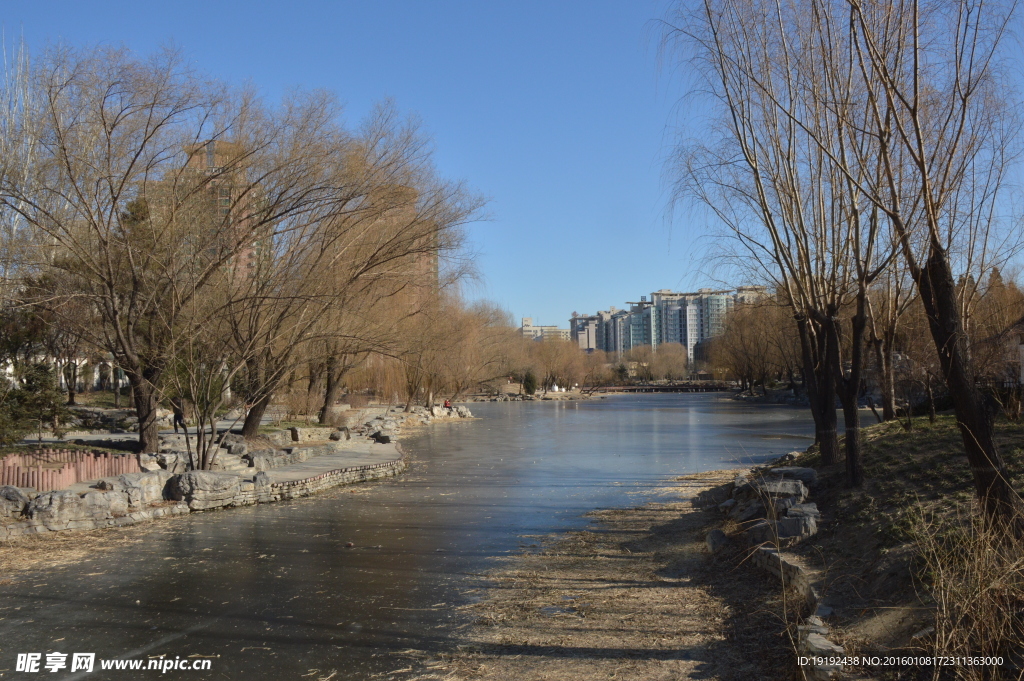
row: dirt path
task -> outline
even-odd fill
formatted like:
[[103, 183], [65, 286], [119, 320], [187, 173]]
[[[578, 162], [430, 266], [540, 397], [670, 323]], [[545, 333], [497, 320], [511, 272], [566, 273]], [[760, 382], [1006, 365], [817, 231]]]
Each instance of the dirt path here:
[[599, 523], [595, 530], [571, 533], [544, 545], [540, 552], [517, 556], [491, 575], [495, 583], [482, 602], [469, 607], [476, 620], [457, 656], [425, 662], [430, 670], [415, 679], [502, 681], [621, 679], [639, 681], [694, 679], [748, 680], [789, 678], [790, 658], [775, 587], [758, 572], [737, 565], [741, 554], [712, 559], [706, 551], [703, 536], [718, 516], [694, 510], [687, 500], [703, 489], [731, 480], [735, 473], [720, 471], [681, 478], [671, 491], [670, 502], [591, 514]]

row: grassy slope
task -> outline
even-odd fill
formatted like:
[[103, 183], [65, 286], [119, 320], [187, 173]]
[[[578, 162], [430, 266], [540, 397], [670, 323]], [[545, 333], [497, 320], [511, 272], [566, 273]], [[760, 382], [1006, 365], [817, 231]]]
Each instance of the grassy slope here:
[[[926, 418], [915, 418], [911, 432], [894, 422], [878, 424], [864, 430], [865, 487], [859, 491], [846, 488], [844, 466], [821, 467], [819, 454], [813, 449], [799, 458], [798, 465], [817, 467], [820, 479], [813, 496], [823, 514], [819, 535], [793, 549], [825, 571], [826, 599], [837, 609], [831, 621], [848, 653], [905, 649], [926, 643], [924, 638], [913, 638], [931, 623], [931, 605], [913, 542], [913, 530], [921, 518], [947, 519], [972, 511], [975, 489], [954, 417], [943, 415], [933, 424]], [[1007, 463], [1014, 486], [1020, 490], [1024, 484], [1024, 425], [1003, 420], [996, 422], [997, 444]]]

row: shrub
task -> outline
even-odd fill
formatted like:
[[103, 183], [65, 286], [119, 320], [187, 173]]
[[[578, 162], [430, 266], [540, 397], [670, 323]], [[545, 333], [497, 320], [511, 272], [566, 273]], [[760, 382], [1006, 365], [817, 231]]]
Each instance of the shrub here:
[[535, 394], [538, 386], [537, 379], [532, 371], [527, 371], [523, 379], [523, 389], [526, 394], [531, 395]]
[[54, 369], [45, 363], [34, 363], [16, 369], [15, 380], [0, 388], [0, 445], [14, 445], [34, 430], [41, 436], [44, 429], [52, 429], [57, 436], [62, 436], [64, 426], [70, 421], [70, 411], [66, 409], [64, 393], [58, 389]]

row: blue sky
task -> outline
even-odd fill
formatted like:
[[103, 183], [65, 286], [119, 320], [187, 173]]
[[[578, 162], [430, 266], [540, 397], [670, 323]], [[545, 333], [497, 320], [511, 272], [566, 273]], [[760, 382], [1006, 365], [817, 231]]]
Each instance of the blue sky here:
[[670, 149], [684, 83], [658, 60], [659, 28], [656, 23], [671, 6], [666, 0], [507, 2], [476, 1], [196, 2], [7, 0], [2, 21], [7, 46], [23, 37], [31, 51], [60, 40], [78, 45], [122, 44], [142, 54], [173, 43], [209, 75], [239, 84], [250, 80], [272, 99], [291, 87], [334, 90], [346, 105], [346, 116], [353, 125], [378, 100], [390, 96], [401, 110], [418, 114], [436, 142], [436, 162], [444, 177], [463, 180], [489, 199], [489, 220], [469, 226], [470, 244], [482, 279], [466, 291], [470, 297], [486, 297], [506, 307], [515, 317], [533, 316], [536, 323], [566, 325], [570, 314], [617, 306], [660, 288], [689, 289], [712, 282], [700, 272], [701, 222], [682, 213], [671, 218], [663, 162]]

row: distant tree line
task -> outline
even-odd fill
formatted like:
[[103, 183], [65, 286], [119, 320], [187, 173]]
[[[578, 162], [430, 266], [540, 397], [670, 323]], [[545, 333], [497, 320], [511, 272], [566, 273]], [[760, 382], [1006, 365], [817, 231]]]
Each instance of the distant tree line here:
[[[952, 407], [935, 350], [928, 337], [928, 320], [918, 297], [910, 296], [898, 311], [882, 289], [871, 292], [868, 325], [865, 336], [866, 356], [859, 396], [874, 410], [879, 420], [909, 419], [912, 413], [926, 411], [934, 418], [935, 410]], [[799, 334], [790, 306], [777, 297], [766, 297], [757, 303], [738, 306], [727, 317], [723, 334], [710, 342], [710, 365], [718, 376], [739, 381], [741, 389], [768, 396], [769, 388], [789, 390], [795, 398], [806, 398]], [[1020, 343], [1024, 316], [1024, 292], [1015, 281], [1007, 281], [996, 267], [980, 285], [972, 276], [961, 280], [965, 323], [975, 355], [978, 380], [991, 409], [996, 409], [1012, 421], [1020, 418], [1022, 402]], [[895, 312], [892, 321], [888, 317], [890, 308]], [[841, 354], [850, 355], [845, 345]]]

